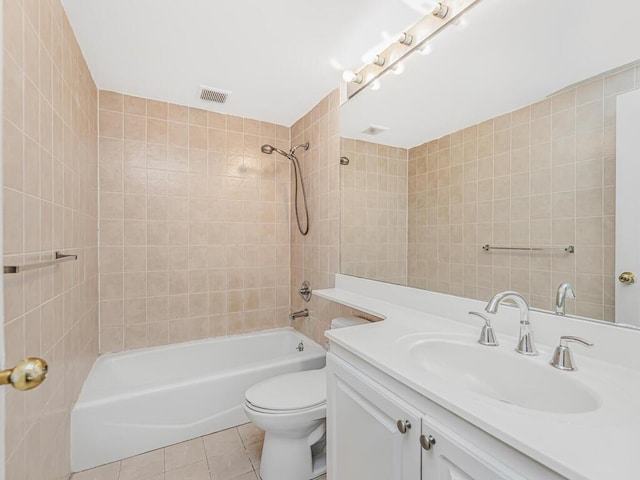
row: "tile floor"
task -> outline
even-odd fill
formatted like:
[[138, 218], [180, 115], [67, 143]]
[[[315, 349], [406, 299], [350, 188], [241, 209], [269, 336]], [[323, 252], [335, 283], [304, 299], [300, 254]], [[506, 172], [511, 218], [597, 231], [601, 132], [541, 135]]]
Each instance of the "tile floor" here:
[[[74, 474], [70, 480], [260, 480], [259, 471], [264, 432], [251, 424], [246, 424], [241, 426], [157, 450], [92, 469]], [[318, 480], [326, 480], [326, 475], [318, 478]]]

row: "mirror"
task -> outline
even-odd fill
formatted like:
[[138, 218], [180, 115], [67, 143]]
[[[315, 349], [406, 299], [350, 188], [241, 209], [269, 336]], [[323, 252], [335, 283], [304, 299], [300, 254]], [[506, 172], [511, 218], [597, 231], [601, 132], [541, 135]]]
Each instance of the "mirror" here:
[[554, 311], [558, 284], [569, 281], [577, 297], [566, 301], [565, 313], [598, 320], [616, 321], [615, 223], [616, 219], [616, 102], [619, 96], [640, 87], [640, 30], [633, 24], [640, 7], [629, 0], [614, 3], [620, 14], [602, 11], [595, 2], [542, 0], [537, 2], [508, 2], [484, 1], [465, 15], [464, 25], [449, 27], [430, 42], [430, 55], [413, 54], [407, 59], [403, 75], [384, 74], [380, 90], [364, 89], [341, 106], [341, 156], [349, 160], [341, 169], [341, 273], [484, 300], [501, 290], [517, 290], [526, 296], [534, 308]]

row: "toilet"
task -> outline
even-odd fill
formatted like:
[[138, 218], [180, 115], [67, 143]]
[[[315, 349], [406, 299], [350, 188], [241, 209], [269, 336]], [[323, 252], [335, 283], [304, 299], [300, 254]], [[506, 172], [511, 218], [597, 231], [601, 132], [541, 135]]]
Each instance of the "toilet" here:
[[[326, 373], [324, 368], [319, 370], [310, 370], [281, 375], [261, 382], [248, 389], [245, 395], [244, 411], [252, 423], [265, 431], [265, 435], [260, 468], [261, 480], [306, 480], [314, 478], [326, 473]], [[331, 329], [358, 325], [370, 322], [358, 317], [340, 317], [332, 320]]]

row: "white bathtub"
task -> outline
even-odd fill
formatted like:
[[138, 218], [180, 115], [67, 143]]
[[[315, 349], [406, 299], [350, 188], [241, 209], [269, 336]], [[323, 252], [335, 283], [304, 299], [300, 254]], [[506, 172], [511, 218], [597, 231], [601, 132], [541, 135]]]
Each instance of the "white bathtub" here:
[[[286, 328], [262, 332], [211, 339], [105, 355], [98, 358], [87, 379], [71, 415], [71, 468], [76, 472], [242, 424], [248, 421], [242, 409], [245, 391], [254, 384], [269, 377], [296, 371], [322, 368], [325, 364], [325, 352], [320, 346], [293, 329]], [[300, 340], [305, 344], [303, 352], [297, 349]]]

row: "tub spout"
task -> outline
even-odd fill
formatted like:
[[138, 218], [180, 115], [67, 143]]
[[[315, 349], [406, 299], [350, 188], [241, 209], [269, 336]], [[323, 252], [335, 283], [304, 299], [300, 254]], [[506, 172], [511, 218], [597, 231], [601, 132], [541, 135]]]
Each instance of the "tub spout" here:
[[300, 311], [291, 313], [289, 316], [290, 320], [294, 320], [298, 318], [304, 317], [308, 317], [309, 316], [309, 312], [308, 309], [304, 308], [306, 309]]

